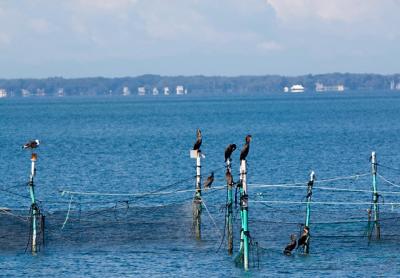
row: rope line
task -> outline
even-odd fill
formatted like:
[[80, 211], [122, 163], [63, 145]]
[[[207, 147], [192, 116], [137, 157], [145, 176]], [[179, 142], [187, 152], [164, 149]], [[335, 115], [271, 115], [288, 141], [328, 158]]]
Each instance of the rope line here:
[[[195, 190], [193, 189], [186, 189], [188, 190], [167, 191], [156, 192], [134, 193], [118, 193], [96, 192], [89, 192], [75, 191], [63, 190], [61, 191], [61, 195], [69, 194], [70, 195], [81, 195], [102, 196], [122, 196], [141, 197], [151, 195], [167, 195], [181, 193], [193, 192]], [[216, 186], [206, 190], [203, 190], [203, 192], [208, 192], [208, 193], [219, 190], [223, 189], [227, 186]]]
[[[316, 201], [318, 202], [311, 202], [311, 204], [315, 205], [374, 205], [374, 203], [372, 202], [320, 202]], [[256, 203], [260, 203], [279, 204], [307, 204], [307, 202], [303, 201], [295, 201], [275, 200], [269, 200], [267, 201], [251, 201], [249, 202]], [[381, 205], [400, 205], [400, 203], [398, 202], [388, 202], [384, 203], [378, 203]]]
[[[293, 187], [291, 188], [300, 187], [307, 187], [307, 181], [303, 182], [286, 183], [276, 184], [267, 184], [253, 183], [247, 185], [254, 187], [255, 188], [282, 187]], [[357, 179], [361, 177], [368, 176], [371, 174], [369, 173], [365, 173], [361, 174], [356, 174], [347, 176], [343, 176], [332, 178], [317, 180], [316, 179], [315, 183], [324, 183], [336, 181], [340, 180]]]
[[71, 209], [72, 199], [73, 199], [73, 195], [71, 195], [70, 200], [70, 201], [66, 217], [61, 229], [62, 230], [63, 230], [69, 218], [70, 213]]
[[379, 177], [385, 182], [395, 187], [399, 187], [400, 189], [400, 185], [394, 183], [390, 181], [381, 175], [379, 174], [377, 174], [378, 176]]
[[[322, 190], [336, 191], [351, 192], [374, 193], [374, 191], [370, 190], [354, 189], [350, 189], [331, 187], [325, 187], [321, 186], [323, 187], [313, 187], [313, 189]], [[282, 185], [265, 185], [261, 187], [264, 188], [275, 188], [273, 187], [282, 188], [290, 188], [303, 189], [307, 186], [301, 186], [303, 187], [298, 186], [294, 186], [288, 185], [290, 186]], [[400, 194], [400, 191], [380, 191], [380, 194], [392, 194], [397, 195], [395, 194]], [[255, 186], [252, 188], [261, 188], [256, 186]]]
[[205, 209], [206, 209], [208, 215], [212, 221], [215, 228], [218, 232], [221, 235], [219, 236], [223, 236], [222, 232], [221, 232], [216, 223], [214, 218], [212, 216], [206, 205], [206, 202], [205, 204], [203, 197], [202, 200], [202, 204], [203, 204]]

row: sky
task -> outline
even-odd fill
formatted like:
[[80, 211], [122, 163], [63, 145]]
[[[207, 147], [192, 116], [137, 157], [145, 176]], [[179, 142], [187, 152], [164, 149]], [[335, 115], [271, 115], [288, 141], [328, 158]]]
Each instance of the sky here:
[[400, 0], [57, 0], [0, 0], [0, 78], [37, 78], [59, 76], [68, 78], [98, 76], [112, 77], [133, 76], [145, 74], [178, 75], [223, 75], [228, 76], [278, 74], [283, 75], [295, 75], [337, 72], [370, 73], [390, 74], [400, 72]]

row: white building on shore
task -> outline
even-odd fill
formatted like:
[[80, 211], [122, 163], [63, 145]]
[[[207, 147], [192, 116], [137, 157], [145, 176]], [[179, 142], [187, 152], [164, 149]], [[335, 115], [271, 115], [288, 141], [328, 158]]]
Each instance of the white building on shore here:
[[8, 94], [6, 90], [4, 89], [0, 89], [0, 98], [4, 98], [8, 96]]
[[178, 85], [176, 88], [176, 94], [179, 95], [183, 95], [185, 92], [184, 87], [182, 85]]
[[138, 95], [143, 96], [146, 94], [146, 90], [144, 86], [140, 86], [142, 87], [138, 87]]
[[124, 86], [122, 90], [122, 95], [125, 96], [129, 96], [131, 94], [130, 89], [126, 86]]

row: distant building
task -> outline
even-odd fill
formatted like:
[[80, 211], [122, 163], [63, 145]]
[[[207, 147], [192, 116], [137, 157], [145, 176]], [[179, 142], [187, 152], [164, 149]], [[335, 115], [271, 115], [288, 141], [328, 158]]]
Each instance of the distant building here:
[[396, 83], [393, 79], [393, 81], [391, 81], [390, 88], [390, 90], [400, 90], [400, 82]]
[[143, 87], [138, 87], [138, 95], [143, 96], [146, 94], [146, 90], [145, 87], [141, 86]]
[[170, 91], [168, 87], [164, 87], [164, 95], [169, 95], [170, 94], [169, 90]]
[[158, 95], [159, 93], [159, 91], [158, 90], [155, 86], [152, 91], [153, 96], [154, 95]]
[[330, 86], [326, 86], [322, 83], [318, 82], [315, 85], [315, 91], [318, 92], [329, 92], [327, 91], [336, 92], [343, 92], [345, 90], [344, 85], [341, 84], [337, 85]]
[[57, 92], [57, 97], [64, 97], [65, 93], [64, 95], [64, 89], [63, 88], [59, 88]]
[[183, 95], [184, 93], [184, 87], [182, 85], [178, 85], [176, 88], [176, 94], [179, 95]]
[[43, 89], [38, 88], [36, 91], [36, 96], [40, 96], [41, 97], [45, 96], [45, 90]]
[[122, 95], [125, 96], [129, 96], [131, 93], [128, 87], [126, 86], [124, 86], [122, 90]]
[[21, 89], [21, 93], [22, 97], [27, 97], [31, 96], [31, 92], [29, 90], [25, 89]]
[[284, 89], [285, 94], [286, 93], [289, 92], [289, 87], [285, 86]]
[[4, 89], [0, 89], [0, 98], [4, 98], [8, 96], [8, 94], [6, 90]]

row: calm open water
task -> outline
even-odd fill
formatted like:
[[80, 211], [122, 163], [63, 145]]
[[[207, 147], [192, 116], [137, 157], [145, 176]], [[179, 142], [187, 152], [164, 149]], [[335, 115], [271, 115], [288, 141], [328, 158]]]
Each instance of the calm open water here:
[[[60, 190], [130, 193], [149, 192], [171, 184], [170, 190], [192, 188], [194, 180], [172, 184], [195, 175], [194, 160], [189, 158], [189, 151], [195, 140], [195, 132], [198, 127], [204, 132], [202, 150], [206, 156], [202, 170], [206, 174], [214, 168], [216, 177], [215, 186], [224, 184], [223, 153], [227, 144], [236, 143], [241, 149], [245, 135], [252, 134], [253, 140], [248, 160], [248, 182], [267, 184], [307, 181], [310, 170], [315, 171], [319, 179], [370, 172], [369, 155], [376, 150], [379, 163], [400, 169], [400, 95], [385, 92], [353, 93], [340, 95], [330, 94], [279, 95], [262, 97], [190, 98], [50, 98], [0, 99], [0, 187], [28, 197], [26, 182], [29, 176], [29, 152], [21, 151], [21, 145], [29, 139], [41, 139], [35, 191], [44, 211], [50, 214], [68, 210], [69, 195], [61, 195]], [[132, 276], [155, 277], [178, 276], [225, 277], [292, 276], [400, 276], [399, 240], [386, 238], [383, 226], [383, 240], [370, 243], [364, 238], [338, 240], [334, 238], [323, 238], [313, 241], [310, 255], [283, 256], [280, 251], [290, 235], [278, 233], [280, 224], [256, 223], [250, 225], [251, 234], [262, 244], [263, 250], [259, 255], [260, 266], [246, 273], [235, 265], [224, 249], [217, 251], [221, 238], [204, 211], [203, 218], [205, 222], [204, 241], [198, 242], [186, 235], [173, 236], [175, 230], [190, 230], [190, 201], [187, 208], [182, 204], [158, 214], [138, 211], [135, 220], [145, 223], [165, 215], [162, 226], [145, 228], [134, 225], [128, 227], [128, 232], [142, 231], [131, 238], [127, 235], [120, 241], [105, 232], [97, 243], [89, 243], [91, 234], [86, 234], [84, 239], [65, 240], [61, 237], [52, 236], [52, 231], [61, 232], [61, 226], [49, 227], [47, 245], [41, 253], [33, 257], [22, 248], [0, 250], [0, 277], [35, 276], [71, 277], [90, 276], [117, 277]], [[190, 193], [183, 196], [174, 194], [134, 201], [139, 206], [169, 205], [183, 202], [191, 197]], [[225, 203], [224, 192], [205, 196], [211, 214], [215, 217], [218, 226], [223, 230], [223, 216], [218, 208]], [[266, 219], [274, 212], [274, 219], [289, 219], [288, 215], [272, 206], [264, 211], [260, 204], [250, 204], [250, 219]], [[29, 199], [2, 191], [0, 206], [14, 208], [29, 208]], [[262, 191], [264, 198], [299, 201], [304, 194], [295, 190]], [[84, 210], [95, 210], [122, 200], [99, 197], [82, 197], [86, 203]], [[354, 193], [340, 195], [334, 193], [319, 197], [327, 200], [370, 201], [370, 196]], [[371, 186], [370, 177], [358, 182], [341, 181], [334, 186], [369, 190]], [[399, 172], [382, 169], [381, 173], [395, 183], [400, 183]], [[353, 210], [336, 206], [331, 213], [347, 219]], [[312, 210], [320, 220], [329, 220], [329, 214], [316, 206]], [[13, 241], [16, 237], [27, 238], [27, 234], [1, 237], [1, 241]], [[399, 189], [380, 182], [378, 188], [394, 191]], [[237, 177], [239, 150], [234, 155], [234, 169]], [[385, 196], [385, 201], [399, 202], [400, 196]], [[394, 206], [387, 211], [396, 215], [398, 207]], [[248, 188], [252, 194], [261, 190]], [[63, 233], [76, 233], [67, 229]]]

